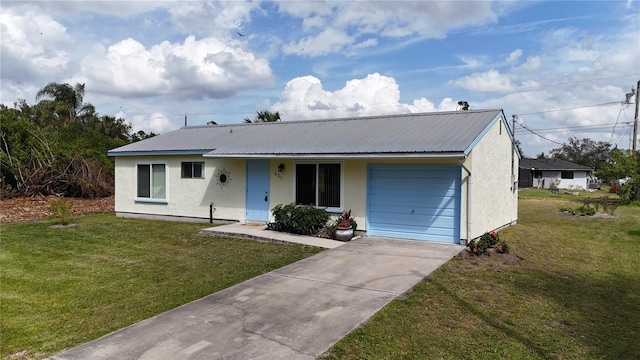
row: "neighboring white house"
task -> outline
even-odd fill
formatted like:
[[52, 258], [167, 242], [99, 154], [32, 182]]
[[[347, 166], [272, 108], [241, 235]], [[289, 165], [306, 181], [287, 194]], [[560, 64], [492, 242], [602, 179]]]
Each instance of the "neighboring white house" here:
[[523, 158], [520, 162], [519, 169], [520, 187], [554, 188], [563, 189], [570, 189], [579, 190], [588, 188], [589, 174], [594, 170], [589, 167], [563, 160], [554, 158], [534, 159]]
[[206, 220], [219, 220], [268, 222], [271, 218], [271, 209], [278, 204], [311, 204], [339, 214], [343, 209], [351, 209], [360, 229], [371, 235], [455, 243], [478, 237], [486, 232], [516, 223], [517, 217], [517, 173], [519, 158], [502, 110], [461, 111], [304, 121], [225, 125], [191, 126], [111, 150], [108, 155], [115, 157], [115, 210], [118, 216], [152, 217]]

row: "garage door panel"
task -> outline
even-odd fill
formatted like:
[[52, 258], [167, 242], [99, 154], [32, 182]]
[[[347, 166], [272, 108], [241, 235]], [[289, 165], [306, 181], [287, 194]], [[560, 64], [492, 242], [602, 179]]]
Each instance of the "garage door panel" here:
[[454, 191], [437, 194], [439, 195], [423, 196], [416, 195], [410, 198], [406, 198], [399, 196], [395, 196], [392, 194], [387, 194], [381, 195], [371, 194], [377, 200], [370, 202], [370, 205], [376, 206], [397, 206], [409, 208], [422, 207], [430, 207], [439, 208], [451, 201], [450, 199], [456, 195]]
[[447, 231], [447, 235], [440, 235], [435, 233], [417, 232], [402, 232], [402, 236], [399, 236], [398, 230], [394, 228], [395, 229], [387, 231], [385, 230], [377, 230], [374, 236], [386, 237], [399, 238], [413, 240], [419, 240], [440, 242], [453, 243], [451, 236]]
[[459, 198], [460, 166], [414, 165], [370, 165], [368, 175], [367, 231], [372, 235], [396, 237], [412, 239], [452, 242], [459, 242], [460, 203]]
[[[405, 178], [397, 178], [398, 174], [395, 175], [396, 177], [391, 176], [382, 178], [377, 178], [372, 180], [372, 184], [377, 185], [386, 185], [390, 186], [394, 184], [415, 184], [432, 183], [440, 185], [454, 185], [451, 183], [451, 179], [446, 179], [442, 178], [442, 172], [437, 174], [433, 174], [429, 176]], [[409, 176], [411, 175], [404, 172], [399, 175], [405, 176]], [[418, 175], [417, 173], [412, 175]]]
[[395, 226], [406, 226], [413, 227], [417, 229], [440, 228], [447, 228], [451, 229], [455, 224], [455, 218], [451, 216], [439, 216], [435, 217], [430, 215], [412, 216], [411, 218], [398, 214], [395, 216], [385, 214], [384, 218], [376, 221], [374, 218], [376, 228], [380, 228], [384, 226], [388, 228]]
[[372, 220], [383, 221], [385, 217], [395, 220], [404, 219], [413, 219], [420, 220], [416, 217], [433, 217], [434, 215], [445, 218], [452, 218], [456, 217], [455, 209], [434, 207], [413, 209], [409, 207], [395, 206], [388, 206], [385, 211], [372, 211], [370, 214]]

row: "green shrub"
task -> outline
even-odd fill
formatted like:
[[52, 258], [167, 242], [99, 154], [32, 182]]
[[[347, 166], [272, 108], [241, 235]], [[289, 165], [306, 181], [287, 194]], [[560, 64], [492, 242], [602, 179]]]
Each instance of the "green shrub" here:
[[617, 194], [620, 198], [621, 202], [624, 204], [636, 204], [640, 202], [640, 176], [635, 176], [627, 181], [617, 192]]
[[278, 204], [272, 210], [274, 218], [274, 222], [268, 224], [268, 229], [282, 232], [286, 232], [304, 235], [309, 235], [317, 233], [326, 225], [329, 218], [329, 213], [324, 210], [311, 205], [296, 205], [294, 202], [286, 205]]
[[496, 243], [495, 248], [496, 252], [499, 253], [509, 253], [509, 246], [507, 242], [503, 240], [500, 240]]
[[[621, 203], [621, 201], [617, 199], [610, 199], [607, 197], [602, 197], [604, 198], [600, 198], [600, 201], [596, 204], [600, 204], [604, 212], [610, 215], [614, 215], [615, 212], [618, 207]], [[596, 206], [596, 210], [600, 209]]]
[[596, 209], [591, 207], [587, 205], [582, 205], [574, 210], [574, 214], [576, 215], [585, 216], [591, 216], [596, 214]]
[[49, 205], [50, 212], [56, 217], [63, 226], [69, 224], [72, 206], [73, 205], [69, 203], [63, 198], [57, 198], [59, 199], [52, 200]]
[[480, 240], [487, 243], [490, 247], [494, 246], [499, 240], [498, 237], [497, 232], [493, 231], [490, 233], [485, 233], [481, 236]]
[[484, 254], [490, 255], [491, 249], [493, 249], [498, 253], [509, 253], [509, 247], [506, 241], [500, 239], [498, 233], [495, 231], [485, 233], [480, 237], [476, 239], [470, 241], [467, 246], [472, 253], [478, 256]]

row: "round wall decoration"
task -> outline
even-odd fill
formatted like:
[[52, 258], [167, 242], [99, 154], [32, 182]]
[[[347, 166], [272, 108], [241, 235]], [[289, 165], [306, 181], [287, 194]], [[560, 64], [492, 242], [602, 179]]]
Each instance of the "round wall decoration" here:
[[224, 168], [216, 170], [215, 174], [216, 184], [223, 188], [229, 185], [230, 180], [231, 180], [230, 176], [230, 172], [227, 169]]

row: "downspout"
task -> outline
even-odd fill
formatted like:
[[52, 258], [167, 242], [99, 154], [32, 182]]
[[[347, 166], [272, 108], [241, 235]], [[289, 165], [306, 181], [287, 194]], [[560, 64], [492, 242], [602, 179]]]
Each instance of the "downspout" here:
[[472, 222], [471, 218], [472, 212], [472, 204], [471, 200], [472, 196], [472, 182], [471, 171], [464, 165], [463, 160], [460, 160], [460, 166], [468, 173], [467, 182], [467, 187], [466, 210], [466, 230], [467, 234], [466, 239], [466, 243], [462, 245], [467, 245], [471, 238], [471, 228]]

